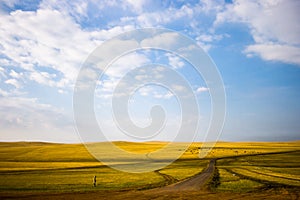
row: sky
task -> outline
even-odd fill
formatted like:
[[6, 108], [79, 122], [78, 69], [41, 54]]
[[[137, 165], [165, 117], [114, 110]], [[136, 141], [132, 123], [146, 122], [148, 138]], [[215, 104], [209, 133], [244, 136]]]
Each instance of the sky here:
[[[121, 1], [111, 0], [74, 0], [70, 1], [58, 0], [1, 0], [0, 5], [0, 141], [38, 141], [78, 143], [83, 133], [78, 134], [74, 118], [73, 95], [78, 74], [88, 57], [98, 46], [120, 34], [143, 28], [164, 28], [175, 31], [188, 37], [205, 50], [217, 67], [224, 83], [226, 95], [226, 118], [219, 140], [232, 141], [284, 141], [300, 139], [300, 79], [300, 13], [300, 0], [258, 0], [248, 1], [240, 0], [158, 1], [142, 0], [138, 1], [128, 0]], [[153, 63], [159, 63], [179, 73], [189, 82], [197, 99], [200, 112], [200, 124], [195, 140], [202, 141], [209, 123], [212, 111], [210, 96], [210, 89], [202, 77], [194, 71], [193, 67], [184, 59], [164, 50], [135, 50], [120, 57], [112, 62], [104, 77], [99, 77], [95, 94], [95, 116], [109, 140], [131, 140], [129, 136], [122, 134], [114, 124], [111, 108], [111, 100], [114, 89], [118, 83], [130, 70]], [[192, 119], [181, 119], [180, 103], [174, 94], [166, 88], [156, 85], [144, 85], [136, 90], [128, 103], [129, 115], [136, 125], [143, 127], [151, 123], [150, 112], [152, 105], [162, 105], [166, 114], [165, 130], [150, 140], [172, 140], [180, 125]], [[181, 91], [181, 85], [174, 85], [175, 90]], [[136, 79], [143, 79], [143, 74]]]

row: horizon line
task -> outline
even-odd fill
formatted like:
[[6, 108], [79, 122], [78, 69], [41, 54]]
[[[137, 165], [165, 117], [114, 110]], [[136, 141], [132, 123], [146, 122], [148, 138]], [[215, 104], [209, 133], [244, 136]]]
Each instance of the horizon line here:
[[299, 140], [295, 140], [277, 141], [253, 141], [249, 140], [233, 141], [228, 140], [210, 141], [207, 142], [203, 141], [195, 141], [191, 142], [185, 141], [178, 141], [176, 142], [170, 141], [130, 141], [122, 140], [106, 141], [78, 142], [55, 142], [51, 141], [33, 140], [25, 140], [5, 141], [0, 141], [0, 143], [35, 143], [54, 144], [77, 144], [104, 143], [122, 143], [120, 142], [129, 143], [192, 143], [190, 144], [197, 143], [241, 143], [263, 143], [261, 142], [270, 143], [285, 143], [296, 142], [300, 142], [300, 138]]

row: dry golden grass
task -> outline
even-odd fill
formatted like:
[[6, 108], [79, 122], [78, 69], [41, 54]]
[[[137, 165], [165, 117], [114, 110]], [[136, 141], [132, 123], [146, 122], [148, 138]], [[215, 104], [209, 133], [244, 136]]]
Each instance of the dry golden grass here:
[[[118, 171], [105, 166], [88, 153], [84, 145], [78, 144], [59, 144], [17, 142], [19, 143], [0, 143], [0, 192], [17, 192], [32, 191], [55, 192], [110, 190], [145, 188], [161, 186], [167, 183], [167, 179], [156, 172], [139, 173], [135, 174]], [[198, 158], [202, 143], [194, 143], [187, 149], [185, 149], [186, 143], [178, 143], [172, 146], [169, 154], [162, 154], [153, 158], [153, 162], [160, 161], [171, 158], [178, 153], [183, 155], [177, 161], [158, 171], [181, 181], [202, 171], [207, 165], [210, 158], [225, 158], [216, 162], [220, 170], [220, 176], [221, 184], [218, 190], [235, 191], [247, 191], [261, 187], [264, 183], [258, 182], [250, 178], [255, 177], [265, 181], [273, 177], [273, 181], [282, 184], [299, 185], [299, 168], [300, 164], [295, 161], [299, 160], [299, 154], [284, 154], [256, 155], [260, 154], [285, 151], [300, 150], [300, 141], [295, 142], [278, 142], [274, 143], [262, 142], [255, 143], [249, 142], [239, 142], [235, 143], [223, 142], [218, 142], [204, 160]], [[120, 142], [113, 143], [124, 151], [143, 155], [146, 154], [151, 158], [152, 153], [166, 146], [169, 143], [161, 142], [135, 143]], [[108, 148], [108, 143], [97, 144], [107, 157], [115, 157], [115, 153]], [[115, 160], [112, 164], [134, 164], [134, 160]], [[98, 178], [98, 187], [94, 188], [92, 183], [92, 179], [95, 174]], [[243, 175], [245, 177], [231, 177], [230, 173], [227, 169]], [[290, 181], [286, 178], [295, 179]], [[245, 156], [246, 155], [255, 155], [257, 156]]]

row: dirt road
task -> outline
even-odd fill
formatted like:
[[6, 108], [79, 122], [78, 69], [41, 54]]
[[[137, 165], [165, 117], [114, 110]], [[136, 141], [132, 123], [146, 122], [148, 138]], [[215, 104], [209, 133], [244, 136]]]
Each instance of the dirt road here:
[[153, 190], [170, 191], [199, 191], [205, 184], [212, 175], [213, 171], [214, 171], [216, 159], [212, 159], [209, 164], [207, 168], [201, 173], [195, 176], [184, 181], [180, 182], [160, 188], [153, 189]]

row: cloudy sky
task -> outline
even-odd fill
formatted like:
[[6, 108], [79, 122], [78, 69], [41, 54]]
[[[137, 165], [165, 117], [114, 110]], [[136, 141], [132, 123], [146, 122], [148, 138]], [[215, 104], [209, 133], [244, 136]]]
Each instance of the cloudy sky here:
[[[223, 80], [227, 98], [227, 112], [225, 124], [220, 139], [229, 141], [250, 140], [291, 140], [300, 139], [300, 79], [300, 25], [299, 21], [300, 0], [268, 0], [260, 1], [228, 0], [170, 1], [142, 0], [138, 1], [128, 0], [121, 1], [111, 0], [74, 0], [70, 1], [58, 0], [1, 0], [0, 5], [0, 141], [24, 141], [79, 142], [73, 115], [73, 90], [79, 70], [89, 55], [97, 46], [119, 34], [139, 28], [158, 27], [174, 30], [191, 38], [206, 51], [218, 68]], [[111, 113], [109, 109], [111, 94], [120, 77], [133, 67], [155, 62], [170, 66], [189, 80], [198, 99], [203, 124], [208, 123], [210, 118], [209, 89], [201, 77], [196, 76], [187, 62], [169, 53], [152, 50], [133, 52], [116, 60], [106, 73], [106, 77], [98, 82], [99, 86], [95, 92], [95, 112], [100, 123], [107, 124], [104, 128], [113, 140], [122, 140], [127, 138], [119, 135], [105, 120]], [[156, 139], [168, 140], [172, 138], [173, 131], [177, 129], [180, 112], [176, 98], [165, 88], [154, 86], [146, 86], [139, 89], [132, 97], [134, 103], [129, 105], [131, 116], [135, 123], [142, 126], [149, 123], [149, 110], [153, 104], [163, 104], [170, 119], [167, 124], [165, 134]], [[200, 126], [198, 139], [202, 138], [204, 126], [203, 131]]]

